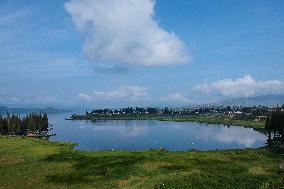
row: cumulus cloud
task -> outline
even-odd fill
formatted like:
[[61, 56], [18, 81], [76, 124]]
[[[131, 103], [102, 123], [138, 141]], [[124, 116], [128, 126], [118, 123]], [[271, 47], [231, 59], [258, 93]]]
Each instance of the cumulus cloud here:
[[66, 11], [71, 14], [74, 24], [83, 35], [85, 40], [84, 45], [84, 53], [89, 57], [106, 63], [110, 62], [138, 65], [136, 64], [149, 66], [154, 65], [165, 65], [183, 63], [189, 62], [190, 58], [184, 44], [174, 33], [165, 31], [154, 19], [155, 15], [154, 8], [155, 4], [155, 0], [71, 0], [65, 4]]
[[277, 80], [273, 80], [259, 81], [255, 80], [252, 76], [248, 75], [244, 76], [235, 80], [229, 79], [225, 79], [199, 85], [196, 85], [195, 88], [196, 90], [207, 94], [216, 93], [220, 94], [224, 96], [235, 97], [249, 97], [259, 95], [278, 93], [283, 89], [283, 84], [281, 81]]
[[99, 91], [95, 90], [94, 92], [90, 93], [82, 93], [82, 92], [78, 95], [80, 99], [84, 100], [84, 101], [103, 100], [118, 100], [135, 101], [146, 100], [150, 98], [148, 94], [148, 92], [147, 88], [142, 87], [138, 86], [125, 86], [114, 90], [104, 91]]
[[188, 100], [188, 98], [184, 96], [179, 93], [173, 93], [175, 94], [170, 94], [167, 96], [162, 97], [159, 99], [163, 102], [169, 103], [182, 104], [186, 104], [191, 102], [189, 98]]
[[78, 97], [80, 98], [78, 99], [81, 99], [85, 101], [91, 101], [93, 97], [92, 96], [92, 95], [84, 93], [79, 93]]

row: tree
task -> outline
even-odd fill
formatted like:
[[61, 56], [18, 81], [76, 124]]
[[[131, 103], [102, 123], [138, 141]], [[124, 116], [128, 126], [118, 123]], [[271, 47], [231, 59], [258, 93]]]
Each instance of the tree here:
[[45, 131], [47, 131], [49, 126], [48, 117], [46, 113], [44, 113], [42, 119], [42, 129]]
[[271, 132], [275, 133], [274, 134], [274, 137], [280, 135], [280, 139], [283, 144], [284, 142], [284, 112], [283, 112], [278, 109], [277, 111], [272, 112], [271, 116], [267, 118], [265, 128], [269, 133], [269, 137], [271, 138]]
[[268, 117], [265, 124], [265, 128], [268, 132], [268, 138], [267, 143], [268, 141], [268, 146], [271, 146], [272, 142], [272, 137], [271, 133], [272, 129], [271, 121], [271, 117]]

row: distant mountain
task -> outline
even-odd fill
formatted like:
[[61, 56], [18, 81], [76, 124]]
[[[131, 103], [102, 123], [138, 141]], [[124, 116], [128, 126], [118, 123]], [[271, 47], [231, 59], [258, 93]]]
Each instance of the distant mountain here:
[[72, 110], [61, 109], [57, 108], [50, 107], [44, 108], [22, 108], [12, 107], [0, 106], [0, 114], [6, 114], [8, 111], [9, 113], [24, 114], [34, 112], [45, 112], [49, 114], [65, 112], [71, 112]]
[[218, 101], [219, 102], [214, 103], [214, 105], [221, 106], [252, 106], [257, 105], [255, 106], [262, 105], [267, 106], [278, 105], [276, 104], [280, 105], [284, 104], [284, 94], [280, 94], [282, 95], [267, 95], [251, 97], [245, 97], [230, 99]]

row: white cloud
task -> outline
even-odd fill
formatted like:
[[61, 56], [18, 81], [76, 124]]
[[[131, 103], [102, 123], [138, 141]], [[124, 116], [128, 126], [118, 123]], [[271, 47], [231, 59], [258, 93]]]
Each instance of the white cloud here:
[[252, 76], [248, 75], [244, 76], [235, 80], [229, 79], [220, 80], [195, 86], [196, 90], [207, 94], [216, 93], [220, 94], [224, 96], [235, 97], [247, 97], [259, 95], [278, 93], [280, 93], [283, 88], [283, 84], [281, 81], [277, 80], [273, 80], [259, 81], [255, 80]]
[[158, 23], [154, 20], [155, 12], [154, 13], [155, 0], [71, 0], [65, 4], [66, 11], [71, 14], [73, 22], [79, 30], [84, 36], [85, 40], [84, 47], [84, 53], [89, 57], [99, 61], [123, 63], [137, 65], [165, 65], [181, 63], [188, 63], [190, 59], [184, 44], [174, 33], [170, 33], [161, 28]]
[[91, 95], [84, 93], [79, 93], [78, 97], [83, 100], [85, 101], [89, 101], [88, 102], [92, 100], [93, 97]]
[[159, 99], [163, 102], [170, 103], [181, 104], [179, 103], [186, 104], [192, 102], [186, 97], [185, 97], [182, 95], [178, 93], [173, 93], [175, 94], [170, 94], [167, 96], [162, 97]]
[[147, 88], [136, 86], [125, 86], [114, 90], [106, 91], [97, 91], [97, 90], [91, 93], [82, 93], [82, 91], [79, 95], [79, 98], [85, 101], [100, 100], [110, 100], [114, 101], [118, 100], [133, 101], [147, 100], [151, 97], [149, 97]]

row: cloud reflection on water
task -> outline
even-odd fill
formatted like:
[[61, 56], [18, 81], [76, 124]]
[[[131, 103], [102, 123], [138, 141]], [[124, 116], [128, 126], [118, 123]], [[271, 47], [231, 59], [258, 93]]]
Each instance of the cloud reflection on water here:
[[222, 143], [231, 144], [236, 143], [242, 145], [246, 147], [253, 147], [253, 145], [257, 142], [265, 140], [265, 136], [251, 129], [239, 127], [231, 127], [229, 128], [225, 126], [219, 126], [218, 130], [210, 128], [210, 126], [205, 129], [202, 129], [202, 132], [199, 132], [200, 138], [202, 138], [206, 140], [215, 140]]
[[140, 150], [152, 148], [164, 147], [170, 150], [184, 150], [193, 149], [205, 150], [237, 148], [257, 148], [265, 145], [266, 136], [252, 129], [231, 126], [230, 128], [224, 126], [210, 125], [196, 123], [168, 122], [153, 121], [149, 120], [115, 121], [98, 121], [94, 122], [88, 121], [76, 121], [72, 122], [58, 119], [53, 122], [54, 126], [54, 130], [57, 134], [52, 140], [75, 142], [79, 144], [78, 149], [91, 150], [119, 149], [136, 150]]

